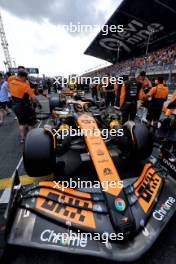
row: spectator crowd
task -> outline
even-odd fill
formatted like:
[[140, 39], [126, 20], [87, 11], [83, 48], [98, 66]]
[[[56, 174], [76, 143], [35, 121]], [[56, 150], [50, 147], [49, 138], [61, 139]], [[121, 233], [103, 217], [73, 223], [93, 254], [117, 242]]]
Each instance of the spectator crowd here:
[[113, 65], [90, 72], [83, 75], [84, 76], [94, 77], [95, 76], [102, 76], [106, 74], [116, 75], [125, 74], [130, 71], [135, 69], [141, 71], [139, 70], [154, 69], [152, 68], [159, 69], [164, 69], [164, 67], [168, 67], [167, 68], [171, 65], [176, 68], [176, 44], [175, 44], [165, 48], [163, 48], [153, 52], [149, 52], [148, 56], [147, 57], [143, 57], [133, 58], [132, 59], [117, 63]]

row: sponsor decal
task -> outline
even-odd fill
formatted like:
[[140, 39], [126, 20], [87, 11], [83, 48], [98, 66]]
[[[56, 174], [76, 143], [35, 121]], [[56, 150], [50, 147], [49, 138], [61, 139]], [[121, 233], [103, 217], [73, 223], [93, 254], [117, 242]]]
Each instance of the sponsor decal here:
[[95, 122], [96, 121], [92, 120], [86, 119], [88, 120], [82, 120], [81, 123], [84, 124], [94, 124]]
[[69, 238], [65, 233], [63, 237], [61, 237], [60, 242], [61, 245], [64, 246], [69, 246], [70, 239]]
[[87, 245], [87, 238], [85, 237], [81, 237], [75, 233], [72, 233], [71, 235], [64, 233], [57, 233], [53, 230], [47, 229], [41, 233], [40, 238], [41, 241], [47, 243], [55, 244], [68, 247], [78, 247], [85, 248]]
[[[101, 144], [101, 139], [97, 137], [91, 137], [89, 138], [91, 142], [92, 140], [93, 143], [99, 143]], [[91, 143], [91, 144], [92, 144], [92, 143]]]
[[109, 168], [105, 168], [104, 171], [104, 175], [107, 176], [111, 174], [112, 174], [112, 170]]
[[124, 26], [124, 31], [120, 33], [112, 33], [105, 37], [100, 39], [99, 44], [104, 48], [113, 51], [118, 51], [120, 45], [120, 48], [128, 53], [130, 53], [134, 47], [142, 45], [148, 39], [149, 35], [154, 33], [154, 37], [156, 33], [164, 30], [164, 26], [158, 23], [152, 23], [146, 26], [140, 21], [135, 20], [137, 19], [133, 19], [125, 28]]
[[26, 209], [23, 214], [23, 218], [28, 218], [30, 215], [30, 211], [29, 211]]
[[[138, 198], [140, 195], [139, 202], [145, 213], [147, 213], [151, 206], [159, 190], [162, 183], [162, 180], [160, 176], [156, 174], [152, 167], [144, 177], [139, 185], [136, 189], [135, 193], [137, 196]], [[142, 176], [143, 178], [143, 175]]]
[[148, 229], [145, 227], [142, 232], [145, 237], [149, 237], [150, 233]]
[[176, 199], [172, 197], [169, 197], [165, 203], [161, 205], [163, 206], [159, 207], [161, 208], [156, 210], [153, 212], [153, 218], [158, 221], [160, 221], [164, 220], [164, 219], [170, 211], [176, 202]]
[[109, 161], [105, 159], [103, 160], [99, 160], [98, 163], [102, 163], [100, 164], [105, 163]]
[[[87, 201], [83, 199], [75, 198], [71, 196], [62, 194], [63, 193], [59, 194], [57, 192], [44, 189], [42, 190], [41, 190], [40, 194], [45, 196], [47, 198], [37, 198], [36, 203], [36, 208], [47, 213], [48, 215], [52, 217], [57, 218], [77, 224], [90, 227], [95, 229], [95, 223], [94, 219], [93, 212], [86, 210], [92, 208], [92, 203], [91, 201]], [[67, 205], [65, 204], [63, 203], [67, 203]]]
[[176, 165], [175, 165], [171, 162], [168, 160], [164, 158], [163, 161], [164, 164], [168, 166], [166, 167], [168, 167], [176, 173]]
[[104, 155], [104, 151], [103, 151], [100, 149], [97, 150], [97, 155], [100, 156]]
[[108, 250], [112, 250], [112, 244], [108, 241], [104, 243], [106, 244], [105, 245]]
[[[116, 182], [120, 181], [120, 177], [117, 171], [109, 152], [99, 132], [97, 136], [94, 135], [92, 138], [89, 134], [85, 139], [88, 147], [88, 150], [89, 152], [96, 169], [97, 174], [100, 182], [101, 184], [104, 180], [105, 176], [103, 173], [104, 168], [111, 168], [112, 172], [112, 175], [109, 175], [108, 183], [113, 181]], [[118, 196], [121, 190], [121, 188], [114, 188], [111, 186], [109, 186], [106, 192], [111, 194], [115, 196], [116, 197]], [[81, 129], [85, 129], [85, 125], [81, 124], [82, 119], [87, 119], [83, 117], [87, 115], [86, 114], [81, 116], [78, 119], [78, 124], [80, 125]], [[92, 143], [99, 142], [100, 142], [101, 146], [102, 147], [97, 146], [97, 147], [92, 148]], [[99, 162], [100, 160], [104, 160], [108, 160], [105, 166], [102, 167], [100, 163]], [[98, 128], [97, 124], [95, 124], [95, 129], [97, 129], [100, 133], [100, 131]], [[94, 126], [91, 126], [91, 130], [92, 128]], [[102, 165], [105, 162], [103, 161]], [[92, 118], [94, 121], [93, 117]]]
[[94, 146], [95, 145], [100, 145], [100, 142], [96, 142], [91, 144]]
[[125, 211], [126, 207], [126, 204], [124, 200], [120, 198], [116, 198], [115, 201], [115, 207], [117, 211], [121, 212]]
[[123, 219], [122, 217], [122, 221], [126, 223], [128, 223], [129, 219], [128, 217], [124, 217]]

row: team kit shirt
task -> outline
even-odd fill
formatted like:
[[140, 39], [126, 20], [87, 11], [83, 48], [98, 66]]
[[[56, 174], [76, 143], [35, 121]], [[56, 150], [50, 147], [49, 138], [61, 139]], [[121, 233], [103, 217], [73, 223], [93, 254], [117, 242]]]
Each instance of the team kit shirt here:
[[34, 92], [30, 87], [28, 83], [29, 82], [19, 80], [19, 79], [15, 77], [16, 78], [13, 78], [9, 80], [8, 81], [10, 92], [12, 97], [20, 99], [24, 99], [25, 94], [26, 94], [30, 97], [31, 97], [35, 96]]

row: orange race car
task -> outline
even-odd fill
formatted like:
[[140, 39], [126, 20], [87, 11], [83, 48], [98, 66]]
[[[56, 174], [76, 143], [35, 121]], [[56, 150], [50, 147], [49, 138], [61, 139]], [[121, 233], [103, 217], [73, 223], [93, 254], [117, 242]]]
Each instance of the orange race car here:
[[[100, 116], [90, 111], [76, 111], [72, 100], [69, 107], [74, 126], [71, 130], [70, 124], [60, 127], [49, 126], [32, 130], [28, 133], [24, 147], [24, 166], [29, 176], [40, 177], [53, 173], [53, 180], [40, 180], [39, 184], [33, 184], [25, 187], [21, 185], [18, 173], [14, 176], [9, 204], [5, 215], [1, 216], [0, 227], [1, 248], [2, 252], [6, 245], [14, 245], [60, 251], [67, 253], [94, 256], [116, 261], [133, 261], [141, 257], [153, 244], [176, 211], [176, 179], [174, 175], [171, 176], [160, 160], [152, 157], [153, 145], [152, 138], [144, 125], [127, 122], [123, 127], [117, 126], [107, 129], [106, 133], [114, 132], [110, 136], [110, 140], [107, 140], [100, 121]], [[79, 130], [79, 134], [71, 135], [73, 128]], [[127, 157], [124, 161], [123, 156]]]

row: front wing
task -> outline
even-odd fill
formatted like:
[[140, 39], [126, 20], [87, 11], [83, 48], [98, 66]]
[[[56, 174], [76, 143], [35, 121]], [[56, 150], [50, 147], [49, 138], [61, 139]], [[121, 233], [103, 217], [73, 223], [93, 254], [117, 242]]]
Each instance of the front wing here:
[[[162, 190], [155, 207], [146, 224], [136, 236], [122, 241], [108, 241], [102, 239], [101, 241], [94, 238], [92, 241], [89, 237], [85, 238], [80, 237], [77, 232], [73, 231], [77, 234], [74, 240], [62, 240], [59, 236], [59, 234], [67, 234], [72, 228], [68, 226], [68, 227], [43, 217], [42, 216], [23, 208], [19, 208], [12, 226], [10, 234], [7, 241], [8, 244], [42, 249], [51, 250], [75, 254], [94, 256], [116, 261], [133, 261], [141, 257], [146, 252], [147, 252], [159, 236], [161, 232], [175, 212], [176, 210], [176, 196], [175, 192], [176, 188], [176, 183], [169, 175], [165, 181], [165, 182]], [[102, 223], [101, 224], [105, 231], [108, 230], [109, 220], [102, 217], [101, 219]]]

